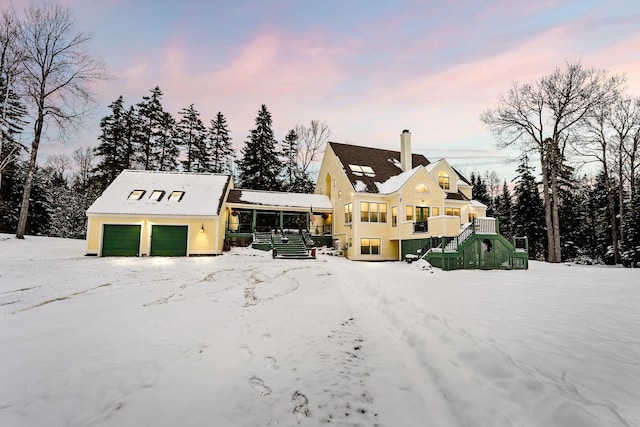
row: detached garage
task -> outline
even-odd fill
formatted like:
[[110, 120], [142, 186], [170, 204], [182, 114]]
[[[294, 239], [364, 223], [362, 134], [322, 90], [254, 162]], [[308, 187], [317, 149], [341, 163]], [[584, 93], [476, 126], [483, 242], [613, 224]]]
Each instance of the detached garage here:
[[222, 252], [225, 232], [225, 202], [228, 192], [233, 187], [230, 175], [195, 173], [183, 173], [125, 170], [113, 182], [88, 210], [87, 243], [87, 254], [101, 256], [177, 256], [214, 255]]

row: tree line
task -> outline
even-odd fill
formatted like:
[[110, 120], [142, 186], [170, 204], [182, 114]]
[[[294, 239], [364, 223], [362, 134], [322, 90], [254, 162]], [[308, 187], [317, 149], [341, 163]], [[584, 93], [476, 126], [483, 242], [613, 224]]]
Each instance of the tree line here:
[[[640, 129], [640, 98], [626, 95], [624, 85], [624, 76], [612, 75], [605, 70], [584, 66], [579, 62], [572, 62], [530, 83], [515, 82], [507, 92], [499, 96], [498, 105], [482, 112], [481, 119], [493, 133], [500, 147], [515, 147], [521, 150], [523, 158], [515, 188], [515, 195], [510, 195], [505, 183], [502, 194], [486, 200], [492, 211], [501, 220], [503, 232], [527, 235], [533, 245], [533, 254], [554, 263], [583, 256], [612, 264], [638, 265], [640, 261], [640, 195], [638, 190]], [[539, 161], [540, 182], [534, 181], [527, 154], [535, 155]], [[596, 164], [596, 176], [579, 176], [577, 167], [586, 163]]]
[[328, 126], [313, 119], [308, 126], [297, 124], [280, 143], [275, 138], [271, 114], [264, 103], [256, 115], [255, 128], [250, 131], [238, 159], [235, 151], [225, 116], [219, 111], [206, 127], [193, 103], [179, 111], [177, 120], [162, 107], [162, 90], [157, 86], [137, 104], [126, 107], [122, 96], [109, 105], [111, 113], [100, 121], [99, 143], [94, 152], [99, 160], [94, 170], [94, 176], [101, 189], [105, 189], [123, 169], [217, 173], [232, 174], [240, 187], [265, 190], [300, 192], [313, 192], [314, 178], [310, 165], [323, 150], [330, 133]]

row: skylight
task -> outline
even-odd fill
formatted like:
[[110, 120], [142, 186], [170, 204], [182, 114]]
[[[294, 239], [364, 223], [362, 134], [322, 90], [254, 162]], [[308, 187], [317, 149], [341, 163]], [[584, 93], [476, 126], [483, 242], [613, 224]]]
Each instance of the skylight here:
[[366, 166], [349, 164], [349, 166], [351, 170], [355, 175], [360, 176], [364, 175], [372, 177], [376, 175], [374, 171], [370, 166]]
[[128, 197], [128, 200], [140, 200], [145, 193], [145, 190], [133, 190]]
[[161, 200], [165, 193], [165, 191], [161, 190], [154, 190], [151, 194], [149, 198], [150, 200], [159, 201]]
[[172, 191], [168, 198], [169, 201], [180, 201], [184, 195], [184, 191]]

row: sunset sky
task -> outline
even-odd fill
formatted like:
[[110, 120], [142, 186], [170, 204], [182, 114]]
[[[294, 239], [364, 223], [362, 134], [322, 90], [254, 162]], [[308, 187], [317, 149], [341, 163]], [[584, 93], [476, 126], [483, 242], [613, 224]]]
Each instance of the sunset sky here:
[[[108, 113], [107, 105], [122, 94], [127, 105], [138, 103], [156, 84], [164, 91], [163, 106], [173, 114], [193, 103], [207, 125], [219, 110], [226, 116], [237, 150], [242, 147], [263, 102], [272, 114], [277, 140], [282, 140], [290, 128], [314, 119], [328, 123], [334, 141], [397, 150], [402, 129], [412, 131], [413, 150], [433, 159], [445, 157], [467, 175], [474, 171], [496, 170], [500, 176], [509, 179], [515, 166], [502, 164], [509, 153], [496, 150], [491, 134], [478, 118], [482, 110], [496, 105], [499, 94], [508, 90], [513, 82], [530, 82], [571, 61], [581, 60], [584, 66], [602, 68], [616, 74], [627, 74], [627, 94], [640, 96], [640, 0], [627, 0], [447, 1], [356, 1], [344, 0], [304, 1], [282, 0], [263, 1], [147, 0], [60, 0], [72, 10], [77, 29], [92, 33], [91, 51], [106, 63], [114, 79], [95, 85], [99, 105], [86, 124], [87, 128], [64, 145], [53, 142], [42, 145], [41, 164], [50, 153], [69, 152], [80, 146], [96, 146], [100, 119]], [[28, 1], [12, 1], [17, 12], [23, 11]]]

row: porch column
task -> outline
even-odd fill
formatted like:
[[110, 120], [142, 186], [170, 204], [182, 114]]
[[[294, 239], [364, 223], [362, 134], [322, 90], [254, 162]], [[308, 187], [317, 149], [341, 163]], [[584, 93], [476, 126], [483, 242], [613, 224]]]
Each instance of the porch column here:
[[257, 212], [254, 208], [252, 211], [251, 227], [251, 231], [252, 233], [255, 232], [257, 219]]
[[283, 211], [281, 211], [283, 210], [279, 211], [279, 225], [280, 229], [283, 229]]

